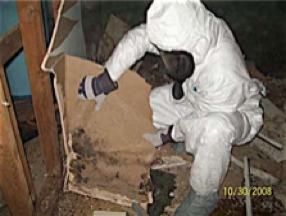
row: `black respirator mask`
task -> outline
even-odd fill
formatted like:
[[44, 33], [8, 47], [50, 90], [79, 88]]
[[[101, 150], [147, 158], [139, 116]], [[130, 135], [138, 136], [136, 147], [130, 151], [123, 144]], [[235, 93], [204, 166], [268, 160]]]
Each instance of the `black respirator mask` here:
[[175, 51], [169, 52], [159, 50], [162, 59], [167, 70], [167, 75], [173, 79], [174, 79], [174, 86], [173, 84], [172, 94], [174, 99], [179, 100], [183, 98], [184, 94], [183, 90], [182, 85], [188, 77], [189, 78], [193, 74], [195, 67], [194, 59], [192, 55], [189, 53], [182, 51]]

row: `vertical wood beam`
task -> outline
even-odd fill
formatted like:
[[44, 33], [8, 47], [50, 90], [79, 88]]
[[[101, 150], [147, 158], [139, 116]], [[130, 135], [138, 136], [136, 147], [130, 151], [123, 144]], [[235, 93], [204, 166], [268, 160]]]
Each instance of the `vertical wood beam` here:
[[2, 102], [6, 100], [2, 83], [2, 81], [0, 78], [0, 102], [1, 100], [0, 109], [0, 174], [0, 184], [7, 204], [13, 216], [32, 216], [33, 212], [33, 205], [31, 197], [29, 193], [28, 185], [24, 171], [22, 161], [18, 150], [17, 143], [14, 132], [12, 123], [9, 112], [8, 107], [4, 106]]
[[41, 0], [25, 0], [27, 1], [17, 0], [17, 5], [20, 29], [21, 31], [23, 45], [28, 72], [29, 80], [31, 88], [33, 104], [34, 107], [42, 152], [46, 168], [47, 175], [59, 174], [61, 169], [59, 150], [59, 142], [55, 114], [51, 84], [50, 75], [49, 73], [45, 73], [41, 70], [40, 66], [46, 51], [45, 42], [44, 29], [42, 19]]
[[0, 77], [2, 84], [4, 95], [7, 101], [10, 105], [7, 107], [11, 121], [18, 149], [19, 153], [23, 166], [24, 171], [27, 181], [30, 193], [31, 193], [33, 201], [37, 200], [36, 199], [36, 193], [34, 185], [32, 179], [31, 173], [29, 168], [24, 150], [22, 141], [19, 130], [18, 123], [16, 118], [12, 100], [10, 94], [8, 83], [6, 78], [5, 73], [3, 66], [0, 65]]

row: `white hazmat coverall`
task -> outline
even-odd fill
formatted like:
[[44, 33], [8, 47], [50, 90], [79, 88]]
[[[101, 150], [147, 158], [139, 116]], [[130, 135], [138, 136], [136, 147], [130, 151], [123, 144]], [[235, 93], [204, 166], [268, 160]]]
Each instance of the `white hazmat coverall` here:
[[250, 78], [248, 73], [242, 53], [226, 23], [209, 12], [199, 0], [174, 0], [170, 1], [154, 0], [147, 13], [147, 22], [129, 31], [120, 42], [105, 65], [113, 81], [117, 81], [124, 72], [147, 52], [159, 54], [157, 48], [166, 51], [185, 51], [193, 55], [195, 63], [195, 70], [193, 75], [183, 83], [183, 88], [185, 96], [177, 102], [172, 96], [172, 86], [168, 85], [154, 89], [150, 96], [150, 104], [153, 110], [153, 120], [155, 128], [166, 128], [173, 124], [172, 137], [174, 141], [185, 142], [186, 150], [194, 155], [195, 159], [191, 169], [190, 184], [197, 194], [204, 195], [218, 191], [220, 185], [226, 174], [229, 164], [232, 146], [246, 143], [253, 139], [263, 124], [263, 110], [259, 107], [260, 96], [263, 86], [259, 81]]

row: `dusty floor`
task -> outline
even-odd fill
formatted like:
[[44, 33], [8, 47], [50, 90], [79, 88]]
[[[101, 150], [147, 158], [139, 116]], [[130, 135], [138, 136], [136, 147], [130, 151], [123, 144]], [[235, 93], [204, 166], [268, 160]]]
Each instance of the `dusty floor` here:
[[[130, 215], [136, 215], [131, 209], [100, 200], [90, 198], [72, 193], [65, 193], [61, 190], [57, 191], [57, 188], [61, 182], [60, 180], [51, 180], [44, 176], [44, 167], [42, 161], [38, 139], [35, 139], [25, 145], [28, 156], [29, 163], [33, 176], [37, 191], [40, 191], [40, 199], [37, 205], [37, 209], [38, 215], [79, 216], [89, 216], [94, 211], [122, 211], [129, 212]], [[231, 164], [229, 171], [220, 191], [220, 202], [217, 209], [212, 215], [215, 216], [240, 216], [244, 215], [244, 208], [243, 196], [237, 197], [230, 197], [225, 195], [224, 187], [236, 187], [243, 186], [243, 170], [239, 168], [235, 165]], [[174, 151], [171, 145], [160, 148], [160, 155], [177, 155], [188, 161], [188, 165], [175, 168], [165, 169], [165, 171], [176, 175], [176, 189], [174, 193], [174, 198], [170, 206], [165, 209], [163, 216], [171, 216], [176, 208], [183, 198], [188, 192], [190, 188], [188, 181], [190, 168], [189, 164], [192, 164], [192, 157], [184, 153], [180, 155]], [[241, 161], [246, 154], [249, 158], [252, 166], [262, 169], [281, 179], [286, 179], [285, 173], [282, 173], [282, 165], [277, 164], [253, 147], [247, 146], [243, 147], [237, 147], [233, 149], [233, 154]], [[272, 195], [270, 196], [261, 196], [253, 197], [254, 207], [254, 216], [279, 215], [283, 210], [281, 202]], [[269, 186], [259, 179], [252, 176], [252, 186], [271, 187], [273, 193], [284, 191], [286, 194], [286, 184], [283, 182], [277, 186]], [[0, 215], [9, 216], [7, 208], [0, 208]]]

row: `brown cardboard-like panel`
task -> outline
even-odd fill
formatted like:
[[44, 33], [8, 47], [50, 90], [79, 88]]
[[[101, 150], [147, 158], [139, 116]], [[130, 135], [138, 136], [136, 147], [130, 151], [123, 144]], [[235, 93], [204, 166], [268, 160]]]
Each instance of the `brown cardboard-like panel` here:
[[97, 75], [104, 71], [102, 66], [74, 57], [66, 56], [65, 63], [65, 83], [61, 86], [65, 86], [65, 105], [67, 113], [69, 132], [73, 131], [80, 126], [85, 126], [87, 132], [98, 138], [99, 135], [104, 136], [109, 143], [120, 143], [109, 151], [123, 151], [125, 150], [138, 152], [139, 148], [153, 152], [154, 151], [152, 146], [142, 138], [142, 134], [146, 132], [151, 132], [153, 128], [151, 120], [151, 109], [149, 105], [149, 96], [151, 88], [140, 76], [133, 72], [129, 71], [119, 81], [119, 89], [108, 96], [99, 112], [95, 112], [95, 102], [78, 100], [77, 95], [78, 87], [83, 77], [89, 74], [92, 75]]
[[[141, 203], [148, 203], [148, 189], [142, 193], [142, 185], [147, 185], [149, 176], [150, 166], [155, 153], [155, 148], [148, 142], [142, 138], [143, 133], [154, 131], [151, 119], [151, 109], [149, 105], [149, 96], [151, 88], [141, 77], [134, 72], [130, 71], [126, 72], [119, 81], [119, 89], [107, 96], [100, 111], [95, 111], [95, 101], [85, 101], [77, 99], [78, 91], [78, 87], [83, 77], [87, 75], [97, 75], [103, 72], [103, 67], [92, 62], [75, 57], [65, 56], [64, 60], [64, 64], [60, 61], [58, 62], [59, 66], [54, 68], [63, 98], [63, 104], [65, 132], [69, 138], [68, 142], [72, 144], [72, 148], [66, 148], [72, 152], [67, 152], [67, 155], [75, 153], [81, 156], [76, 159], [74, 158], [70, 164], [70, 185], [74, 188], [78, 188], [79, 192], [84, 193], [81, 189], [90, 190], [97, 189], [100, 191], [107, 191], [112, 194], [118, 194]], [[94, 194], [93, 197], [101, 198], [103, 196]]]

